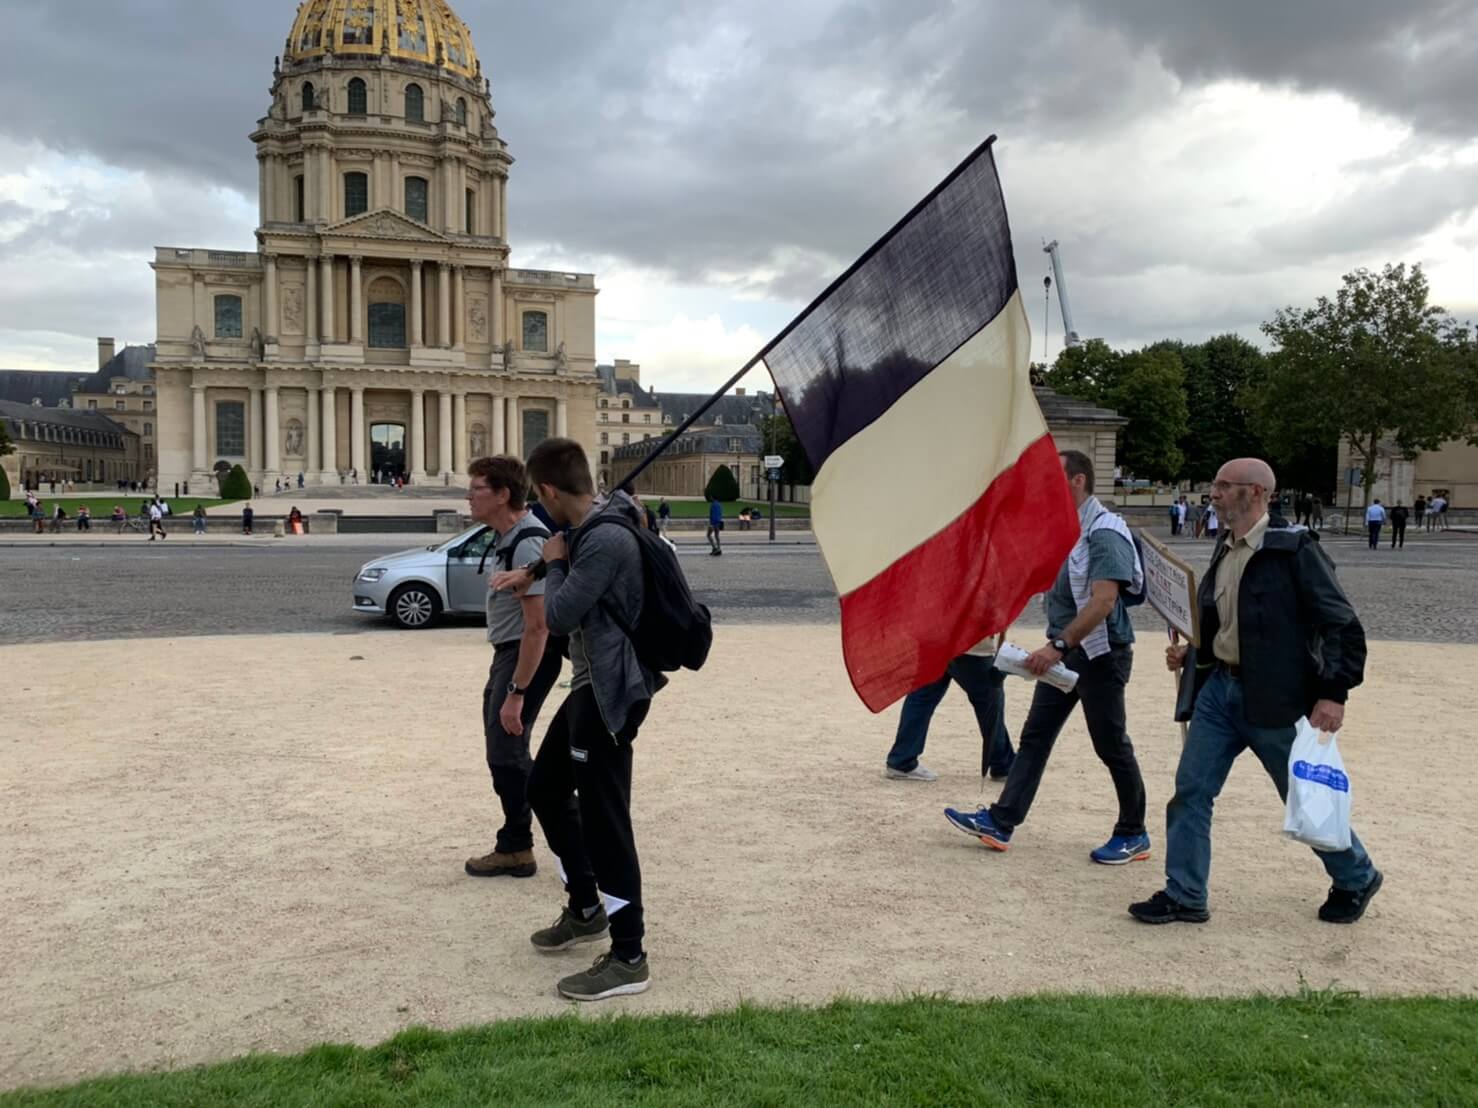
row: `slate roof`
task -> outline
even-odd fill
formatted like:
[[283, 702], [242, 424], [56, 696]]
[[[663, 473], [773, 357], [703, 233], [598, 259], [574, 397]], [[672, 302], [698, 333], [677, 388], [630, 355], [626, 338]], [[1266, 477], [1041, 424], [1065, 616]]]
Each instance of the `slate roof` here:
[[[773, 396], [763, 391], [739, 396], [730, 393], [721, 398], [702, 417], [702, 424], [717, 424], [721, 418], [725, 428], [750, 424], [756, 420], [755, 406], [759, 407], [758, 418], [763, 419], [773, 414], [775, 408]], [[670, 419], [671, 424], [678, 425], [708, 400], [711, 394], [662, 392], [654, 394], [663, 411], [665, 421]]]
[[[742, 425], [726, 425], [721, 428], [689, 431], [677, 439], [666, 453], [675, 456], [698, 453], [734, 454], [730, 439], [741, 439], [739, 453], [759, 455], [762, 435], [757, 427]], [[616, 447], [612, 457], [623, 460], [643, 458], [665, 440], [660, 437]]]
[[79, 391], [88, 394], [107, 394], [112, 378], [122, 377], [136, 381], [152, 381], [155, 373], [148, 367], [156, 358], [156, 345], [151, 344], [144, 346], [128, 346], [116, 354], [106, 365], [86, 379]]
[[0, 371], [0, 400], [29, 406], [34, 398], [39, 398], [46, 408], [56, 408], [59, 402], [70, 397], [74, 389], [87, 380], [87, 376], [64, 373], [12, 370]]
[[[104, 432], [125, 435], [134, 433], [114, 421], [101, 412], [84, 409], [37, 408], [28, 403], [23, 404], [9, 401], [0, 401], [0, 417], [14, 424], [20, 421]], [[12, 441], [17, 437], [12, 427]]]

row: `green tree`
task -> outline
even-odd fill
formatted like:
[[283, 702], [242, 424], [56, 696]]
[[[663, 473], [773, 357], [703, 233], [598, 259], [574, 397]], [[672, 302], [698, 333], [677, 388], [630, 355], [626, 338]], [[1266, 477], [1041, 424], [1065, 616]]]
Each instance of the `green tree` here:
[[1224, 334], [1195, 345], [1171, 340], [1155, 344], [1150, 350], [1167, 349], [1178, 355], [1184, 367], [1188, 426], [1179, 444], [1184, 460], [1179, 477], [1196, 481], [1210, 481], [1223, 463], [1233, 458], [1265, 456], [1265, 447], [1250, 425], [1249, 399], [1251, 390], [1260, 383], [1266, 371], [1267, 357], [1254, 345], [1236, 334]]
[[765, 454], [773, 453], [784, 458], [782, 480], [787, 484], [810, 485], [814, 478], [814, 472], [789, 419], [782, 409], [761, 421], [762, 449]]
[[1184, 460], [1179, 444], [1187, 432], [1188, 416], [1185, 389], [1186, 373], [1179, 356], [1173, 350], [1149, 348], [1122, 356], [1117, 367], [1117, 383], [1107, 397], [1108, 405], [1129, 421], [1119, 437], [1117, 458], [1129, 475], [1171, 483], [1179, 478]]
[[237, 464], [233, 466], [221, 483], [221, 498], [229, 500], [248, 500], [253, 496], [253, 490], [249, 476], [241, 465]]
[[[6, 424], [0, 420], [0, 458], [14, 452], [14, 447], [10, 438]], [[10, 489], [9, 480], [2, 465], [0, 465], [0, 501], [8, 500], [10, 496]]]
[[1114, 350], [1102, 339], [1093, 338], [1077, 346], [1064, 348], [1051, 368], [1042, 375], [1042, 383], [1056, 392], [1102, 406], [1106, 404], [1119, 382], [1123, 354]]
[[1307, 445], [1331, 437], [1349, 444], [1353, 464], [1363, 471], [1363, 502], [1368, 505], [1373, 484], [1382, 475], [1381, 460], [1391, 452], [1409, 457], [1458, 437], [1477, 444], [1478, 397], [1471, 335], [1441, 308], [1429, 303], [1429, 284], [1420, 266], [1387, 265], [1379, 274], [1363, 268], [1345, 275], [1334, 298], [1321, 297], [1312, 308], [1286, 307], [1262, 327], [1276, 347], [1267, 375], [1253, 393], [1254, 427], [1278, 455], [1291, 455]]
[[705, 496], [726, 503], [737, 501], [741, 495], [738, 483], [732, 471], [725, 465], [720, 465], [710, 479], [705, 489]]

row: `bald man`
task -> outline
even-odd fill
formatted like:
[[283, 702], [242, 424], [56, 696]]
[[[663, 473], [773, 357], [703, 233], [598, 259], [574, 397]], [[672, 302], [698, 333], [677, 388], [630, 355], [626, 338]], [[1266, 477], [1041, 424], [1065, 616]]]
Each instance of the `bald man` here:
[[[1167, 667], [1192, 683], [1193, 710], [1176, 777], [1176, 792], [1167, 809], [1166, 889], [1128, 907], [1132, 916], [1145, 923], [1204, 922], [1209, 919], [1207, 892], [1211, 858], [1210, 830], [1213, 805], [1237, 756], [1250, 747], [1286, 799], [1289, 757], [1298, 721], [1304, 717], [1323, 732], [1337, 732], [1342, 725], [1349, 691], [1361, 683], [1366, 652], [1364, 632], [1314, 534], [1268, 512], [1268, 501], [1276, 486], [1272, 467], [1258, 458], [1225, 463], [1212, 486], [1212, 503], [1226, 525], [1200, 589], [1201, 647], [1171, 646], [1167, 651]], [[1384, 880], [1354, 833], [1349, 850], [1316, 853], [1334, 884], [1317, 915], [1328, 923], [1353, 923], [1359, 919]]]

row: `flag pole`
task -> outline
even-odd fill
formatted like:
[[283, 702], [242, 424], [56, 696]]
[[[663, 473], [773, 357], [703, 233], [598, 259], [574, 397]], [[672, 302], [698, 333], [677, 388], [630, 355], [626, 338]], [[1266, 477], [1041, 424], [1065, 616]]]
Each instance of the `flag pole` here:
[[[997, 136], [992, 134], [974, 150], [887, 232], [839, 276], [781, 331], [693, 413], [659, 443], [621, 483], [633, 483], [652, 463], [749, 373], [847, 279], [869, 260], [907, 224], [996, 142]], [[783, 406], [783, 398], [776, 384], [776, 394]]]

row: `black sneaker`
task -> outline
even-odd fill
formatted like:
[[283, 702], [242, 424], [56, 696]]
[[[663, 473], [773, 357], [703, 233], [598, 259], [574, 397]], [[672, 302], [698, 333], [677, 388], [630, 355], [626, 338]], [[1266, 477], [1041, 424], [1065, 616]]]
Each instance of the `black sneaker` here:
[[1356, 922], [1363, 916], [1370, 901], [1383, 885], [1383, 874], [1377, 870], [1367, 885], [1359, 890], [1344, 890], [1336, 887], [1332, 888], [1326, 900], [1318, 912], [1319, 919], [1326, 922], [1341, 924], [1348, 924]]
[[570, 912], [568, 908], [562, 909], [559, 919], [550, 927], [537, 931], [531, 935], [531, 943], [538, 950], [549, 953], [565, 950], [579, 944], [600, 941], [608, 936], [609, 927], [607, 915], [602, 905], [591, 918], [585, 919]]
[[1205, 923], [1210, 919], [1209, 912], [1203, 908], [1194, 908], [1181, 904], [1162, 891], [1156, 893], [1148, 900], [1134, 903], [1129, 906], [1128, 911], [1136, 919], [1147, 924], [1162, 924], [1174, 922]]

